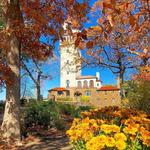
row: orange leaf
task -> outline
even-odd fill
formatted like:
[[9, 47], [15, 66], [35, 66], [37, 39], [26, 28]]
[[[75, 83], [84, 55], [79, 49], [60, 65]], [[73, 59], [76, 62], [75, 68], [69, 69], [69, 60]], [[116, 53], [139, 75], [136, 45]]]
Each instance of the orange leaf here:
[[80, 43], [80, 40], [82, 39], [78, 38], [77, 38], [75, 42], [75, 47], [78, 47]]
[[99, 18], [97, 22], [100, 24], [104, 23], [103, 22], [103, 19], [101, 18]]
[[129, 18], [130, 25], [133, 27], [135, 25], [136, 21], [136, 20], [132, 14]]
[[92, 27], [93, 31], [100, 32], [101, 34], [102, 30], [100, 26], [94, 26]]
[[103, 8], [107, 8], [112, 9], [112, 5], [107, 3], [103, 3]]
[[93, 44], [94, 45], [93, 41], [90, 41], [86, 43], [86, 47], [89, 49], [93, 48]]

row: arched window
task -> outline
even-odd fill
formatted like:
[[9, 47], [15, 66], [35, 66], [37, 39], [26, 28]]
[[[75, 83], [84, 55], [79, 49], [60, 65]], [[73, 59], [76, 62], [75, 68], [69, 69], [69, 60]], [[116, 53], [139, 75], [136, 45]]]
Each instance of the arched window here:
[[86, 80], [83, 82], [83, 87], [86, 88], [88, 88], [88, 84]]
[[66, 88], [69, 88], [70, 86], [70, 81], [68, 80], [66, 80]]
[[78, 81], [77, 84], [78, 88], [82, 88], [82, 84], [81, 81]]
[[95, 81], [91, 80], [90, 80], [89, 84], [90, 82], [89, 87], [92, 88], [94, 87], [94, 82]]

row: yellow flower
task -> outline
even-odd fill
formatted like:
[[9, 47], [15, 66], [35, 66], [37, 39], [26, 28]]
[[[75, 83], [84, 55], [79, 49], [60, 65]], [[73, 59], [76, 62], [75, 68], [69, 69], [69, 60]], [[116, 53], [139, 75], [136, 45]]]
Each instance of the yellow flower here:
[[116, 142], [116, 146], [118, 150], [124, 150], [126, 147], [126, 143], [124, 141], [120, 140], [119, 140], [117, 141]]
[[97, 137], [100, 143], [104, 143], [105, 145], [106, 137], [105, 135], [100, 135], [98, 136]]
[[106, 140], [106, 146], [110, 147], [114, 147], [115, 145], [115, 139], [112, 137], [107, 137]]
[[83, 118], [82, 122], [85, 123], [89, 124], [90, 123], [90, 119], [88, 117], [84, 119]]
[[124, 133], [134, 135], [136, 135], [137, 130], [138, 132], [139, 124], [135, 124], [133, 125], [128, 125], [128, 127], [126, 127], [123, 129]]
[[102, 124], [101, 126], [101, 130], [105, 132], [107, 134], [111, 133], [112, 132], [120, 132], [120, 127], [116, 125], [114, 125]]
[[113, 133], [114, 132], [120, 132], [120, 127], [116, 125], [111, 125], [110, 127]]
[[148, 147], [150, 147], [150, 139], [145, 139], [144, 141], [143, 139], [143, 144], [147, 146]]
[[109, 125], [105, 124], [102, 124], [101, 126], [101, 130], [105, 132], [107, 134], [111, 133], [112, 132]]
[[88, 141], [94, 136], [92, 132], [85, 132], [83, 133], [82, 134], [82, 138], [83, 140]]
[[118, 140], [125, 141], [127, 140], [127, 138], [124, 133], [116, 133], [114, 136], [115, 140], [118, 141]]
[[105, 147], [105, 143], [106, 137], [105, 135], [99, 135], [101, 136], [94, 137], [89, 141], [86, 143], [86, 146], [87, 150], [100, 150]]

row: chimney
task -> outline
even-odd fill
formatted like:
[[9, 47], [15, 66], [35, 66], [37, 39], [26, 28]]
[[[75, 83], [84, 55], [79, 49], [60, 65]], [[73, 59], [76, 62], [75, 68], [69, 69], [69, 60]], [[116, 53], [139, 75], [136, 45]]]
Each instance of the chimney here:
[[100, 80], [100, 76], [99, 72], [96, 72], [96, 76], [98, 80]]

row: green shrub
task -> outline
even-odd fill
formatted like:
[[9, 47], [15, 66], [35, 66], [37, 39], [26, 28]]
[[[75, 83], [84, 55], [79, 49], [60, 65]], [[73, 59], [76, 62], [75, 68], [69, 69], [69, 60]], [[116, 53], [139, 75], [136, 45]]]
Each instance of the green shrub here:
[[61, 97], [57, 98], [57, 101], [70, 101], [74, 100], [70, 97]]
[[90, 101], [90, 97], [88, 96], [81, 96], [80, 99], [81, 102], [89, 102]]
[[74, 105], [61, 103], [58, 103], [59, 109], [60, 110], [62, 114], [69, 115], [73, 116], [72, 115], [74, 114], [75, 110], [76, 109]]
[[87, 111], [93, 108], [90, 106], [76, 106], [72, 104], [70, 104], [58, 103], [59, 108], [62, 114], [69, 115], [74, 118], [80, 118], [81, 117], [80, 114], [82, 111]]
[[126, 96], [124, 101], [123, 99], [123, 103], [125, 103], [126, 98], [128, 101], [125, 106], [136, 109], [144, 111], [148, 113], [150, 113], [150, 81], [138, 80], [133, 80], [131, 81], [127, 81], [123, 86], [123, 88], [126, 92]]
[[55, 127], [59, 128], [60, 127], [61, 129], [63, 124], [61, 119], [60, 118], [60, 114], [57, 106], [55, 102], [49, 101], [40, 101], [38, 102], [33, 102], [29, 104], [30, 106], [25, 108], [24, 119], [24, 123], [26, 128], [32, 127], [33, 126], [37, 126], [37, 125], [47, 129], [48, 128]]

